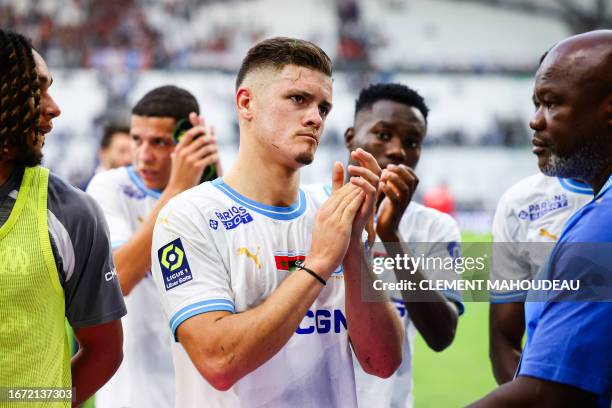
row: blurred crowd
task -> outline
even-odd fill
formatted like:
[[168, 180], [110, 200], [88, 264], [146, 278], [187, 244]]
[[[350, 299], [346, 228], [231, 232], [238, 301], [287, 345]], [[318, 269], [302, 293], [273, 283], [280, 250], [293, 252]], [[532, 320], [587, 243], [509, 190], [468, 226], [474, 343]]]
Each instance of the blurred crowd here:
[[0, 4], [0, 25], [10, 27], [31, 37], [36, 48], [46, 55], [50, 65], [71, 68], [83, 67], [96, 68], [114, 64], [135, 69], [143, 69], [155, 67], [163, 58], [163, 51], [158, 47], [159, 34], [149, 27], [143, 12], [142, 4], [133, 0], [70, 0], [61, 2], [46, 0], [2, 0]]

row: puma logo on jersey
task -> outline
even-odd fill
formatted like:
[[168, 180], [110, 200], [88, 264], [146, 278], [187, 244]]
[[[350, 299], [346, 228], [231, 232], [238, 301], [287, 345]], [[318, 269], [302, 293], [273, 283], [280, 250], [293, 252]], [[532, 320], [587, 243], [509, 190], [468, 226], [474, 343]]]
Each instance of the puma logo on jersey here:
[[553, 241], [557, 241], [558, 240], [558, 236], [549, 232], [544, 228], [540, 228], [539, 231], [539, 235], [542, 236], [547, 237], [553, 240]]
[[262, 266], [259, 260], [259, 255], [260, 249], [259, 245], [255, 254], [252, 253], [248, 248], [244, 247], [240, 247], [238, 248], [236, 253], [238, 256], [243, 255], [247, 256], [247, 258], [252, 259], [255, 264], [260, 271], [262, 268]]
[[[163, 217], [159, 217], [156, 222], [156, 224], [161, 224], [165, 226], [169, 226], [169, 222], [167, 218]], [[141, 217], [138, 217], [138, 221], [141, 222], [142, 222]]]

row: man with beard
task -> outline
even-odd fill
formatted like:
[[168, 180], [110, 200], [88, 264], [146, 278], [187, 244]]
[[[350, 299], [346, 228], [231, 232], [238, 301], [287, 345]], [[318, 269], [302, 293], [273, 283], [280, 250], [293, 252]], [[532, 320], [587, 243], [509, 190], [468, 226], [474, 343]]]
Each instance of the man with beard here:
[[[547, 176], [541, 172], [522, 179], [506, 191], [499, 200], [492, 225], [493, 244], [493, 262], [489, 277], [490, 281], [523, 281], [533, 279], [547, 258], [569, 217], [593, 198], [593, 192], [590, 186], [578, 180]], [[491, 290], [490, 295], [489, 342], [489, 354], [495, 379], [500, 384], [511, 381], [516, 371], [522, 350], [522, 341], [525, 329], [524, 306], [527, 290]], [[540, 58], [540, 65], [549, 51]]]
[[[0, 30], [0, 288], [0, 319], [2, 326], [0, 333], [0, 388], [75, 388], [74, 404], [82, 403], [108, 380], [117, 369], [122, 359], [122, 331], [120, 318], [126, 313], [113, 265], [107, 228], [103, 215], [92, 199], [40, 166], [45, 135], [52, 130], [52, 120], [60, 115], [60, 109], [48, 92], [53, 80], [43, 59], [32, 47], [28, 39], [20, 35]], [[72, 326], [81, 349], [71, 360], [64, 326], [65, 317]], [[69, 397], [60, 405], [70, 407]]]
[[583, 298], [584, 291], [570, 298], [565, 290], [540, 293], [533, 291], [528, 292], [525, 314], [527, 340], [515, 378], [475, 403], [473, 407], [514, 406], [588, 406], [609, 407], [612, 394], [612, 318], [612, 303], [610, 297], [612, 254], [609, 245], [612, 241], [612, 230], [609, 226], [612, 212], [612, 30], [601, 30], [574, 36], [559, 43], [546, 55], [536, 74], [533, 100], [537, 110], [529, 126], [534, 130], [533, 145], [540, 169], [545, 175], [583, 180], [592, 187], [595, 198], [570, 218], [538, 277], [561, 280], [579, 279], [582, 283], [597, 282], [600, 288], [608, 288], [603, 296]]

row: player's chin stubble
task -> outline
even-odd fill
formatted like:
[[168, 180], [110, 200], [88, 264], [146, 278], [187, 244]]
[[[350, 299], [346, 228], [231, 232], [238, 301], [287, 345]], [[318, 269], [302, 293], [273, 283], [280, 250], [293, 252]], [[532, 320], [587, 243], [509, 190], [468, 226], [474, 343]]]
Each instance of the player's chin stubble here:
[[588, 181], [597, 175], [606, 165], [606, 159], [600, 156], [601, 149], [594, 143], [588, 145], [584, 145], [576, 152], [570, 156], [566, 157], [561, 157], [551, 152], [545, 163], [541, 168], [542, 173], [548, 176], [567, 178], [571, 178]]
[[314, 159], [314, 155], [312, 153], [304, 152], [303, 152], [298, 154], [295, 158], [296, 162], [297, 162], [304, 165], [308, 165], [312, 163]]

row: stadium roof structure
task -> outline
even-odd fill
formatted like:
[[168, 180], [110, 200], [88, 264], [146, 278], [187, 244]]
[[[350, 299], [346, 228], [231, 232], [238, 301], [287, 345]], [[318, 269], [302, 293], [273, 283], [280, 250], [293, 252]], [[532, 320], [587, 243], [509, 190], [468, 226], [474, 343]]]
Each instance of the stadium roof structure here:
[[592, 30], [612, 27], [612, 0], [449, 0], [450, 2], [459, 3], [478, 3], [486, 6], [510, 9], [531, 14], [538, 14], [542, 16], [563, 21], [570, 29], [574, 33], [579, 33]]

